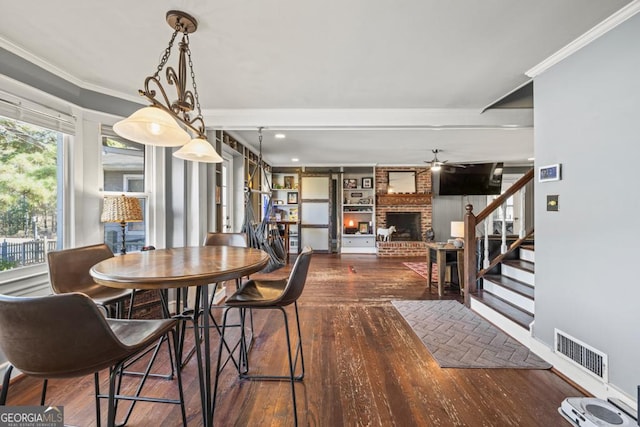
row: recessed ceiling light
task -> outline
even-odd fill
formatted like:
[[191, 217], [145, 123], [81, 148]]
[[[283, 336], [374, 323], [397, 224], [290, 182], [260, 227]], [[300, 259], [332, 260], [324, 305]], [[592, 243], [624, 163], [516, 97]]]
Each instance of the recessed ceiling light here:
[[300, 160], [297, 158], [292, 158], [291, 161], [293, 162], [297, 162]]
[[534, 161], [536, 159], [533, 157], [531, 157], [526, 160], [530, 161]]
[[283, 139], [287, 136], [285, 134], [281, 133], [277, 133], [273, 136], [277, 139]]

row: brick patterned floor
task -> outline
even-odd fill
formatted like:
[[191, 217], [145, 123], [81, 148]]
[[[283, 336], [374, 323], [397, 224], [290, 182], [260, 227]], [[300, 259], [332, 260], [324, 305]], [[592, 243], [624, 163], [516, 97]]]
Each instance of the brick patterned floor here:
[[392, 303], [422, 341], [441, 367], [446, 368], [511, 368], [534, 369], [549, 369], [551, 366], [524, 346], [457, 301], [426, 301], [392, 301]]

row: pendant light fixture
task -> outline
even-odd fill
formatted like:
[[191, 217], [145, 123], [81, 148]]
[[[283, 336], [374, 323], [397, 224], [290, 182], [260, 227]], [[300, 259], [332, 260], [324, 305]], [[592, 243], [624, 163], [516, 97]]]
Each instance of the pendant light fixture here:
[[[167, 22], [174, 32], [154, 74], [145, 79], [144, 90], [139, 90], [139, 94], [145, 97], [151, 102], [150, 106], [140, 109], [127, 118], [116, 123], [113, 128], [116, 133], [126, 139], [143, 144], [167, 147], [183, 147], [172, 155], [182, 159], [201, 162], [218, 163], [223, 160], [206, 138], [204, 119], [201, 110], [189, 44], [189, 34], [197, 30], [197, 20], [185, 12], [170, 10], [166, 15]], [[171, 102], [159, 77], [170, 56], [173, 45], [178, 33], [182, 33], [182, 38], [179, 44], [179, 53], [178, 72], [171, 66], [166, 67], [165, 75], [166, 83], [175, 87], [178, 98]], [[192, 90], [187, 88], [187, 81], [190, 76]], [[193, 139], [189, 132], [195, 135]]]

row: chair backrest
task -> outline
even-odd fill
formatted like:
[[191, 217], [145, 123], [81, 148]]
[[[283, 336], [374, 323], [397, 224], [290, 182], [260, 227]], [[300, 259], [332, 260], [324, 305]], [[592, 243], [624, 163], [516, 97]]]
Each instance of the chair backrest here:
[[208, 232], [203, 245], [206, 246], [221, 246], [244, 247], [248, 247], [247, 238], [246, 233], [228, 233]]
[[282, 294], [274, 305], [279, 305], [283, 306], [291, 304], [297, 300], [303, 291], [305, 285], [311, 258], [313, 252], [311, 247], [306, 246], [297, 257], [289, 276], [287, 284]]
[[17, 297], [0, 295], [0, 348], [12, 365], [27, 375], [50, 378], [83, 376], [111, 366], [118, 362], [127, 351], [117, 338], [93, 301], [81, 292], [39, 297]]
[[99, 262], [114, 256], [109, 247], [105, 244], [94, 245], [51, 252], [48, 253], [48, 262], [50, 283], [54, 293], [59, 294], [73, 292], [80, 292], [93, 294], [92, 291], [101, 287], [101, 285], [96, 284], [90, 274], [91, 267]]

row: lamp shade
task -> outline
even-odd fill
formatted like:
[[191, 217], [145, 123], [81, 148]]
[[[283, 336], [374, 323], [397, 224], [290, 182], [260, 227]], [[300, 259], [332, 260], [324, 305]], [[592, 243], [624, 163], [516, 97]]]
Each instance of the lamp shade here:
[[457, 238], [461, 238], [464, 237], [464, 222], [462, 221], [452, 221], [451, 224], [451, 237]]
[[219, 163], [223, 161], [222, 157], [217, 153], [212, 145], [204, 138], [194, 138], [192, 140], [177, 151], [172, 156], [185, 160], [210, 163]]
[[119, 196], [108, 196], [104, 198], [103, 209], [101, 217], [101, 222], [114, 222], [118, 223], [139, 222], [143, 221], [142, 209], [138, 198], [123, 195]]
[[170, 147], [181, 146], [187, 143], [191, 136], [182, 128], [178, 124], [174, 118], [167, 112], [158, 107], [148, 106], [140, 109], [133, 113], [129, 117], [114, 124], [113, 129], [120, 136], [131, 141], [149, 145]]

